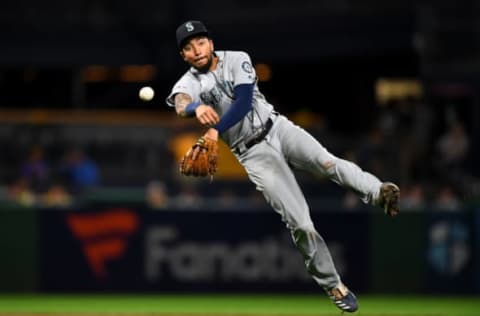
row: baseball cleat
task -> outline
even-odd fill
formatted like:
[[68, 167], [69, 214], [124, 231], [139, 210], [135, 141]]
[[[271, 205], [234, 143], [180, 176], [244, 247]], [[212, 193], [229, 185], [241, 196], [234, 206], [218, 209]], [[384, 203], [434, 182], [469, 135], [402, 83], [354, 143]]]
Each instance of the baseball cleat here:
[[380, 190], [379, 203], [380, 206], [383, 207], [385, 214], [391, 216], [389, 217], [394, 217], [399, 214], [400, 210], [399, 208], [399, 204], [400, 190], [398, 186], [393, 183], [389, 182], [384, 182], [381, 186]]
[[326, 290], [329, 297], [336, 306], [344, 312], [355, 312], [358, 308], [358, 304], [356, 296], [344, 285], [341, 282], [338, 286], [330, 290]]

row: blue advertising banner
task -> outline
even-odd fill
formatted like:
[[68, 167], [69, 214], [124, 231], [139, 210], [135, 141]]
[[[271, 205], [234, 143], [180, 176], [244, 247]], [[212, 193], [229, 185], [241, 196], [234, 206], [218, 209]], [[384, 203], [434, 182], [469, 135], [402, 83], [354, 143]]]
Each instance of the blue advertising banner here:
[[474, 255], [473, 257], [474, 269], [474, 275], [473, 279], [474, 285], [474, 289], [475, 293], [480, 294], [480, 208], [476, 207], [474, 210], [474, 220], [473, 222], [474, 226], [473, 230], [474, 236], [474, 247], [473, 251]]
[[474, 225], [473, 212], [454, 212], [454, 213], [438, 211], [433, 211], [426, 214], [425, 244], [427, 248], [425, 252], [426, 258], [426, 267], [425, 284], [429, 292], [452, 293], [460, 294], [463, 293], [471, 293], [474, 288], [473, 268], [474, 268]]
[[[266, 292], [319, 291], [319, 288], [307, 273], [301, 256], [294, 246], [287, 229], [274, 211], [256, 211], [234, 210], [222, 212], [200, 211], [153, 211], [143, 207], [120, 207], [101, 206], [82, 210], [47, 210], [40, 212], [39, 242], [40, 246], [40, 289], [46, 291], [102, 291], [229, 292]], [[368, 288], [368, 242], [369, 222], [367, 213], [322, 212], [311, 214], [317, 228], [328, 244], [337, 267], [344, 281], [360, 292]]]

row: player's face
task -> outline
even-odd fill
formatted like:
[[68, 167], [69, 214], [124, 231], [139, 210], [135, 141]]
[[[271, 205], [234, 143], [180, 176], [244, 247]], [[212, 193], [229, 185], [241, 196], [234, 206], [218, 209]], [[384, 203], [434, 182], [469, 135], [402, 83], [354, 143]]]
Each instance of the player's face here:
[[212, 40], [211, 40], [204, 36], [199, 37], [194, 37], [188, 41], [184, 47], [182, 48], [181, 55], [185, 62], [189, 64], [193, 67], [202, 72], [207, 72], [210, 68], [212, 64], [214, 47]]

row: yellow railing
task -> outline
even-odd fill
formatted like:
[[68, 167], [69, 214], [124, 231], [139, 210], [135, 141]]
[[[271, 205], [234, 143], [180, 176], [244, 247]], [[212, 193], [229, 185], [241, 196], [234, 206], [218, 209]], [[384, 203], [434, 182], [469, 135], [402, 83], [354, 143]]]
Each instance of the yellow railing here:
[[186, 120], [177, 117], [173, 110], [169, 113], [158, 111], [134, 110], [63, 110], [41, 109], [0, 109], [0, 123], [45, 125], [52, 124], [71, 124], [114, 125], [149, 125], [178, 126], [187, 125], [193, 123], [193, 120]]

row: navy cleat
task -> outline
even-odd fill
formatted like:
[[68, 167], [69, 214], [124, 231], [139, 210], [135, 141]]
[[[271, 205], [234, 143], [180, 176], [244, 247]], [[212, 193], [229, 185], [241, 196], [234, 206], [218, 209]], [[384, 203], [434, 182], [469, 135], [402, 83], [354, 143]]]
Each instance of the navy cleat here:
[[338, 286], [330, 290], [326, 290], [329, 297], [336, 306], [344, 312], [354, 312], [358, 310], [358, 305], [356, 296], [344, 285], [341, 282]]
[[379, 197], [379, 203], [378, 201], [379, 206], [383, 208], [386, 215], [389, 215], [390, 217], [394, 217], [398, 215], [400, 211], [399, 205], [400, 191], [399, 187], [393, 183], [389, 182], [385, 182], [381, 185]]

